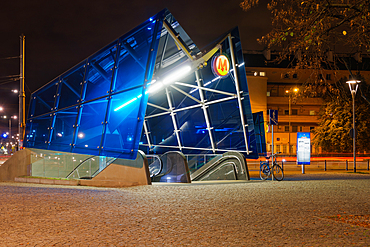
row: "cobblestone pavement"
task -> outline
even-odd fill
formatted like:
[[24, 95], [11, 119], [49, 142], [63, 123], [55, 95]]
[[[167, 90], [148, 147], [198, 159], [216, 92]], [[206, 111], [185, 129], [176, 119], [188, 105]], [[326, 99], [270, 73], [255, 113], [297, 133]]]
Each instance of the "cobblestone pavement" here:
[[302, 179], [292, 176], [281, 182], [263, 181], [254, 180], [247, 182], [195, 183], [191, 185], [175, 185], [161, 184], [116, 189], [86, 187], [54, 186], [14, 183], [0, 183], [0, 246], [370, 246], [370, 229], [364, 224], [359, 224], [357, 219], [368, 220], [370, 212], [370, 174], [311, 174]]

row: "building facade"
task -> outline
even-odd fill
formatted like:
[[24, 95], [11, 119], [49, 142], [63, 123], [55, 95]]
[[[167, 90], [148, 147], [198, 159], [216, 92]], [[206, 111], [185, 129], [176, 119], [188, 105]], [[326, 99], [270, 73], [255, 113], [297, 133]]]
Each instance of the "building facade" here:
[[[286, 155], [296, 156], [297, 136], [297, 132], [311, 132], [311, 140], [313, 132], [319, 123], [318, 117], [320, 109], [323, 104], [323, 100], [318, 97], [305, 98], [297, 95], [302, 85], [314, 76], [321, 80], [325, 80], [333, 83], [344, 77], [349, 78], [350, 76], [348, 70], [323, 70], [318, 74], [311, 70], [297, 70], [293, 72], [288, 68], [288, 64], [276, 65], [270, 64], [266, 65], [266, 54], [259, 52], [244, 51], [244, 57], [246, 65], [247, 77], [250, 93], [252, 112], [263, 111], [266, 125], [266, 136], [267, 152], [271, 152], [272, 148], [272, 130], [271, 126], [267, 126], [269, 109], [278, 110], [278, 125], [274, 126], [274, 152], [280, 152]], [[360, 72], [366, 81], [370, 81], [370, 71], [352, 69], [353, 74]], [[320, 147], [311, 146], [311, 152], [313, 155], [323, 153]]]

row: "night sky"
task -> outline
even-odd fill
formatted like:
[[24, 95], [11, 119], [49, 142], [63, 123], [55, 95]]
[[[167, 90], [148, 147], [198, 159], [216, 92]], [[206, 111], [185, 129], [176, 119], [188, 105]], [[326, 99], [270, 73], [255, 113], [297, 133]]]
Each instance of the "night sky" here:
[[26, 37], [26, 64], [25, 79], [26, 101], [28, 105], [30, 93], [34, 91], [112, 41], [134, 28], [164, 8], [168, 8], [184, 29], [200, 49], [210, 43], [220, 35], [234, 27], [239, 25], [244, 50], [260, 50], [264, 49], [255, 41], [271, 28], [269, 13], [266, 8], [266, 0], [261, 1], [260, 6], [248, 12], [244, 12], [239, 6], [241, 0], [207, 1], [197, 0], [175, 1], [153, 0], [129, 1], [107, 0], [103, 1], [89, 0], [58, 1], [44, 0], [7, 0], [2, 2], [0, 9], [0, 105], [7, 109], [1, 115], [18, 115], [18, 95], [10, 93], [10, 89], [19, 89], [19, 81], [4, 84], [4, 77], [19, 74], [19, 59], [3, 59], [9, 57], [19, 56], [20, 36], [23, 32]]

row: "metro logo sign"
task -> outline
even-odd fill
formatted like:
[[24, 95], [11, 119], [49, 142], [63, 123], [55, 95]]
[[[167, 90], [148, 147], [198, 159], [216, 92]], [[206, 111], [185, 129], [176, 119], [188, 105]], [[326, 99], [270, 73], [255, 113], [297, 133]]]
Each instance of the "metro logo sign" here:
[[212, 62], [212, 69], [213, 73], [217, 76], [224, 77], [228, 76], [230, 70], [230, 66], [229, 59], [224, 55], [220, 55], [216, 57], [215, 56]]

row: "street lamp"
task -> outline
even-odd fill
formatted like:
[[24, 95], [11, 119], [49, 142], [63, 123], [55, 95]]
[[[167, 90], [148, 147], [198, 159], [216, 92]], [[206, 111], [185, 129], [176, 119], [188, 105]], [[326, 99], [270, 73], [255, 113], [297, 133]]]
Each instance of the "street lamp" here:
[[292, 93], [296, 93], [300, 90], [298, 88], [294, 88], [290, 90], [288, 90], [284, 91], [288, 94], [289, 98], [289, 109], [288, 107], [289, 111], [288, 112], [289, 116], [288, 137], [288, 152], [290, 155], [291, 151], [290, 147], [291, 145], [291, 140], [290, 136], [291, 130], [290, 131], [291, 123], [291, 99]]
[[352, 131], [353, 143], [353, 148], [354, 168], [354, 172], [356, 172], [356, 149], [355, 144], [356, 140], [355, 121], [355, 97], [357, 92], [358, 86], [358, 84], [362, 81], [356, 80], [351, 80], [346, 82], [349, 86], [350, 91], [352, 96], [353, 114], [353, 122], [352, 127], [353, 127]]

